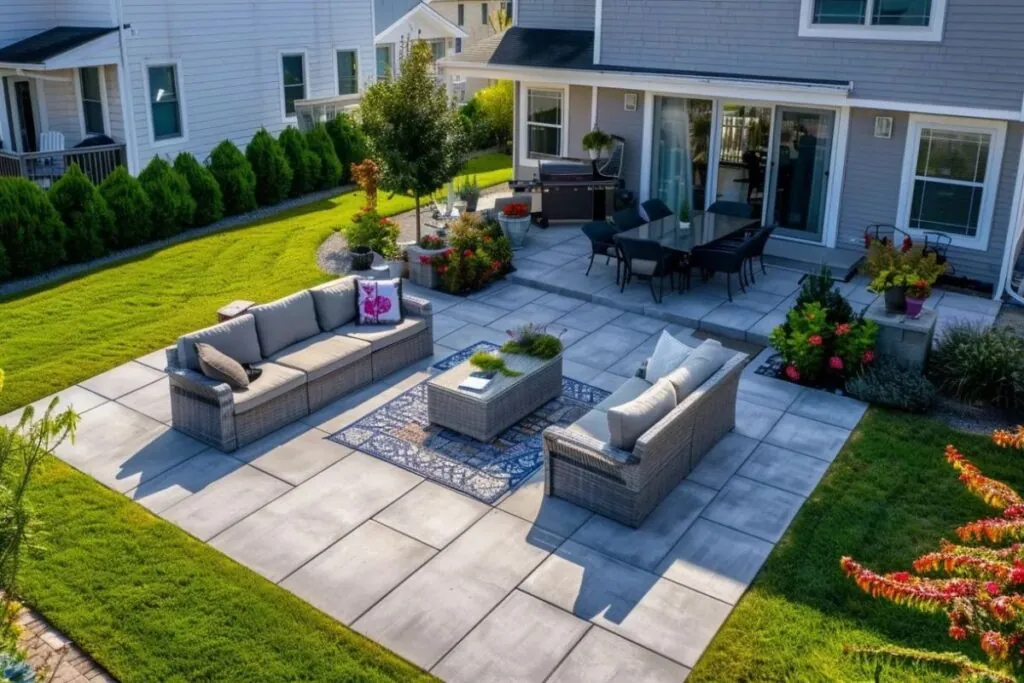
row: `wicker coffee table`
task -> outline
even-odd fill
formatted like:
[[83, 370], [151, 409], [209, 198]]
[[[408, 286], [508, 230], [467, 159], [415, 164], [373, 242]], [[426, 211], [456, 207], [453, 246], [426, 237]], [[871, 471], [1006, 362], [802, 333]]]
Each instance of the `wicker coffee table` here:
[[467, 361], [429, 380], [427, 386], [428, 417], [430, 422], [453, 430], [482, 442], [489, 442], [502, 432], [541, 406], [562, 393], [562, 355], [546, 360], [515, 354], [505, 354], [504, 358], [507, 368], [524, 373], [517, 377], [507, 377], [499, 373], [483, 392], [461, 390], [457, 387], [468, 375], [479, 370]]

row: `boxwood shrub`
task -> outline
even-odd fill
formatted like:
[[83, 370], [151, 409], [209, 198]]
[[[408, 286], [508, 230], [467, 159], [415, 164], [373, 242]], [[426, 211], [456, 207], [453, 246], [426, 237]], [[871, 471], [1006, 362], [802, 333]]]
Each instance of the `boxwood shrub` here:
[[9, 276], [22, 277], [33, 275], [54, 267], [65, 259], [64, 247], [66, 230], [59, 213], [49, 201], [44, 190], [29, 180], [18, 177], [0, 177], [0, 241], [6, 253], [6, 268]]
[[152, 237], [152, 227], [151, 222], [152, 206], [147, 194], [143, 189], [138, 179], [131, 175], [125, 167], [121, 166], [105, 179], [99, 189], [114, 218], [114, 229], [108, 233], [109, 239], [108, 248], [113, 249], [132, 247], [149, 241]]
[[256, 177], [248, 160], [230, 140], [225, 140], [216, 146], [210, 154], [209, 168], [219, 184], [222, 193], [225, 213], [230, 216], [254, 210], [257, 206], [255, 193]]
[[278, 141], [288, 161], [293, 173], [289, 195], [295, 197], [313, 191], [320, 172], [320, 158], [308, 149], [305, 137], [302, 133], [293, 127], [289, 126], [280, 135]]
[[219, 184], [209, 169], [204, 166], [191, 154], [187, 152], [180, 152], [176, 158], [174, 164], [174, 170], [184, 178], [189, 187], [191, 196], [197, 204], [193, 218], [193, 226], [205, 226], [223, 218], [224, 209], [222, 193]]
[[114, 228], [114, 217], [99, 191], [77, 165], [72, 163], [62, 177], [50, 187], [47, 193], [49, 200], [60, 215], [66, 229], [65, 253], [67, 261], [73, 263], [86, 261], [103, 256], [112, 240], [112, 232]]
[[286, 198], [291, 190], [292, 176], [292, 169], [285, 154], [278, 141], [266, 129], [260, 129], [246, 148], [246, 156], [255, 174], [256, 182], [255, 190], [257, 202], [261, 205], [275, 205]]
[[196, 204], [191, 195], [189, 186], [184, 177], [177, 173], [166, 160], [160, 157], [153, 157], [139, 176], [139, 181], [150, 199], [152, 206], [153, 237], [158, 239], [174, 235], [192, 224]]
[[337, 186], [341, 182], [342, 172], [341, 163], [335, 150], [334, 145], [323, 124], [318, 124], [306, 135], [307, 145], [310, 151], [317, 156], [319, 163], [319, 169], [313, 184], [315, 190], [326, 189]]

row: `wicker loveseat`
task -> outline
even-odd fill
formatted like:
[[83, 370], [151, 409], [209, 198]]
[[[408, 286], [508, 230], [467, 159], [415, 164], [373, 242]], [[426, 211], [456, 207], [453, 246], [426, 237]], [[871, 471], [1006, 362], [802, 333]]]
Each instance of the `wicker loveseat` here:
[[[173, 427], [228, 453], [307, 415], [343, 395], [433, 354], [431, 302], [411, 296], [402, 296], [403, 322], [389, 325], [357, 325], [356, 279], [348, 276], [258, 307], [232, 320], [182, 336], [167, 353]], [[207, 343], [237, 361], [262, 369], [262, 375], [243, 390], [233, 390], [228, 384], [206, 377], [200, 370], [195, 343]]]
[[719, 356], [712, 374], [686, 395], [662, 418], [640, 436], [630, 452], [610, 444], [607, 410], [636, 399], [656, 387], [643, 378], [643, 368], [604, 401], [568, 428], [550, 427], [543, 433], [546, 493], [566, 500], [632, 527], [638, 527], [665, 496], [674, 489], [712, 447], [734, 427], [736, 402], [739, 379], [747, 357], [741, 353], [733, 353], [719, 346]]

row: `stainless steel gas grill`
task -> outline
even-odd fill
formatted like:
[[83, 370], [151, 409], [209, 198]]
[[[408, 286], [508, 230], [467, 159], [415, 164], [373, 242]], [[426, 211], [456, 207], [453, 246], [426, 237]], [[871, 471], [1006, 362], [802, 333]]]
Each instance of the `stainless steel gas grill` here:
[[614, 212], [615, 192], [623, 186], [621, 178], [624, 154], [624, 139], [613, 136], [613, 146], [608, 158], [591, 161], [565, 159], [539, 160], [537, 176], [530, 180], [514, 180], [509, 183], [514, 192], [541, 193], [540, 212], [548, 221], [582, 222], [602, 220]]

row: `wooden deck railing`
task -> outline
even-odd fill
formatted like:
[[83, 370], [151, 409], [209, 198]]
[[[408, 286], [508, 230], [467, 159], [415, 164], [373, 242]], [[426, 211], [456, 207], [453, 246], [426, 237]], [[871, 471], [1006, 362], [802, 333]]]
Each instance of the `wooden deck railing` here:
[[0, 176], [21, 176], [38, 183], [45, 187], [61, 177], [72, 163], [77, 164], [93, 183], [98, 185], [118, 167], [126, 163], [125, 144], [115, 144], [93, 147], [43, 152], [19, 153], [0, 150]]

